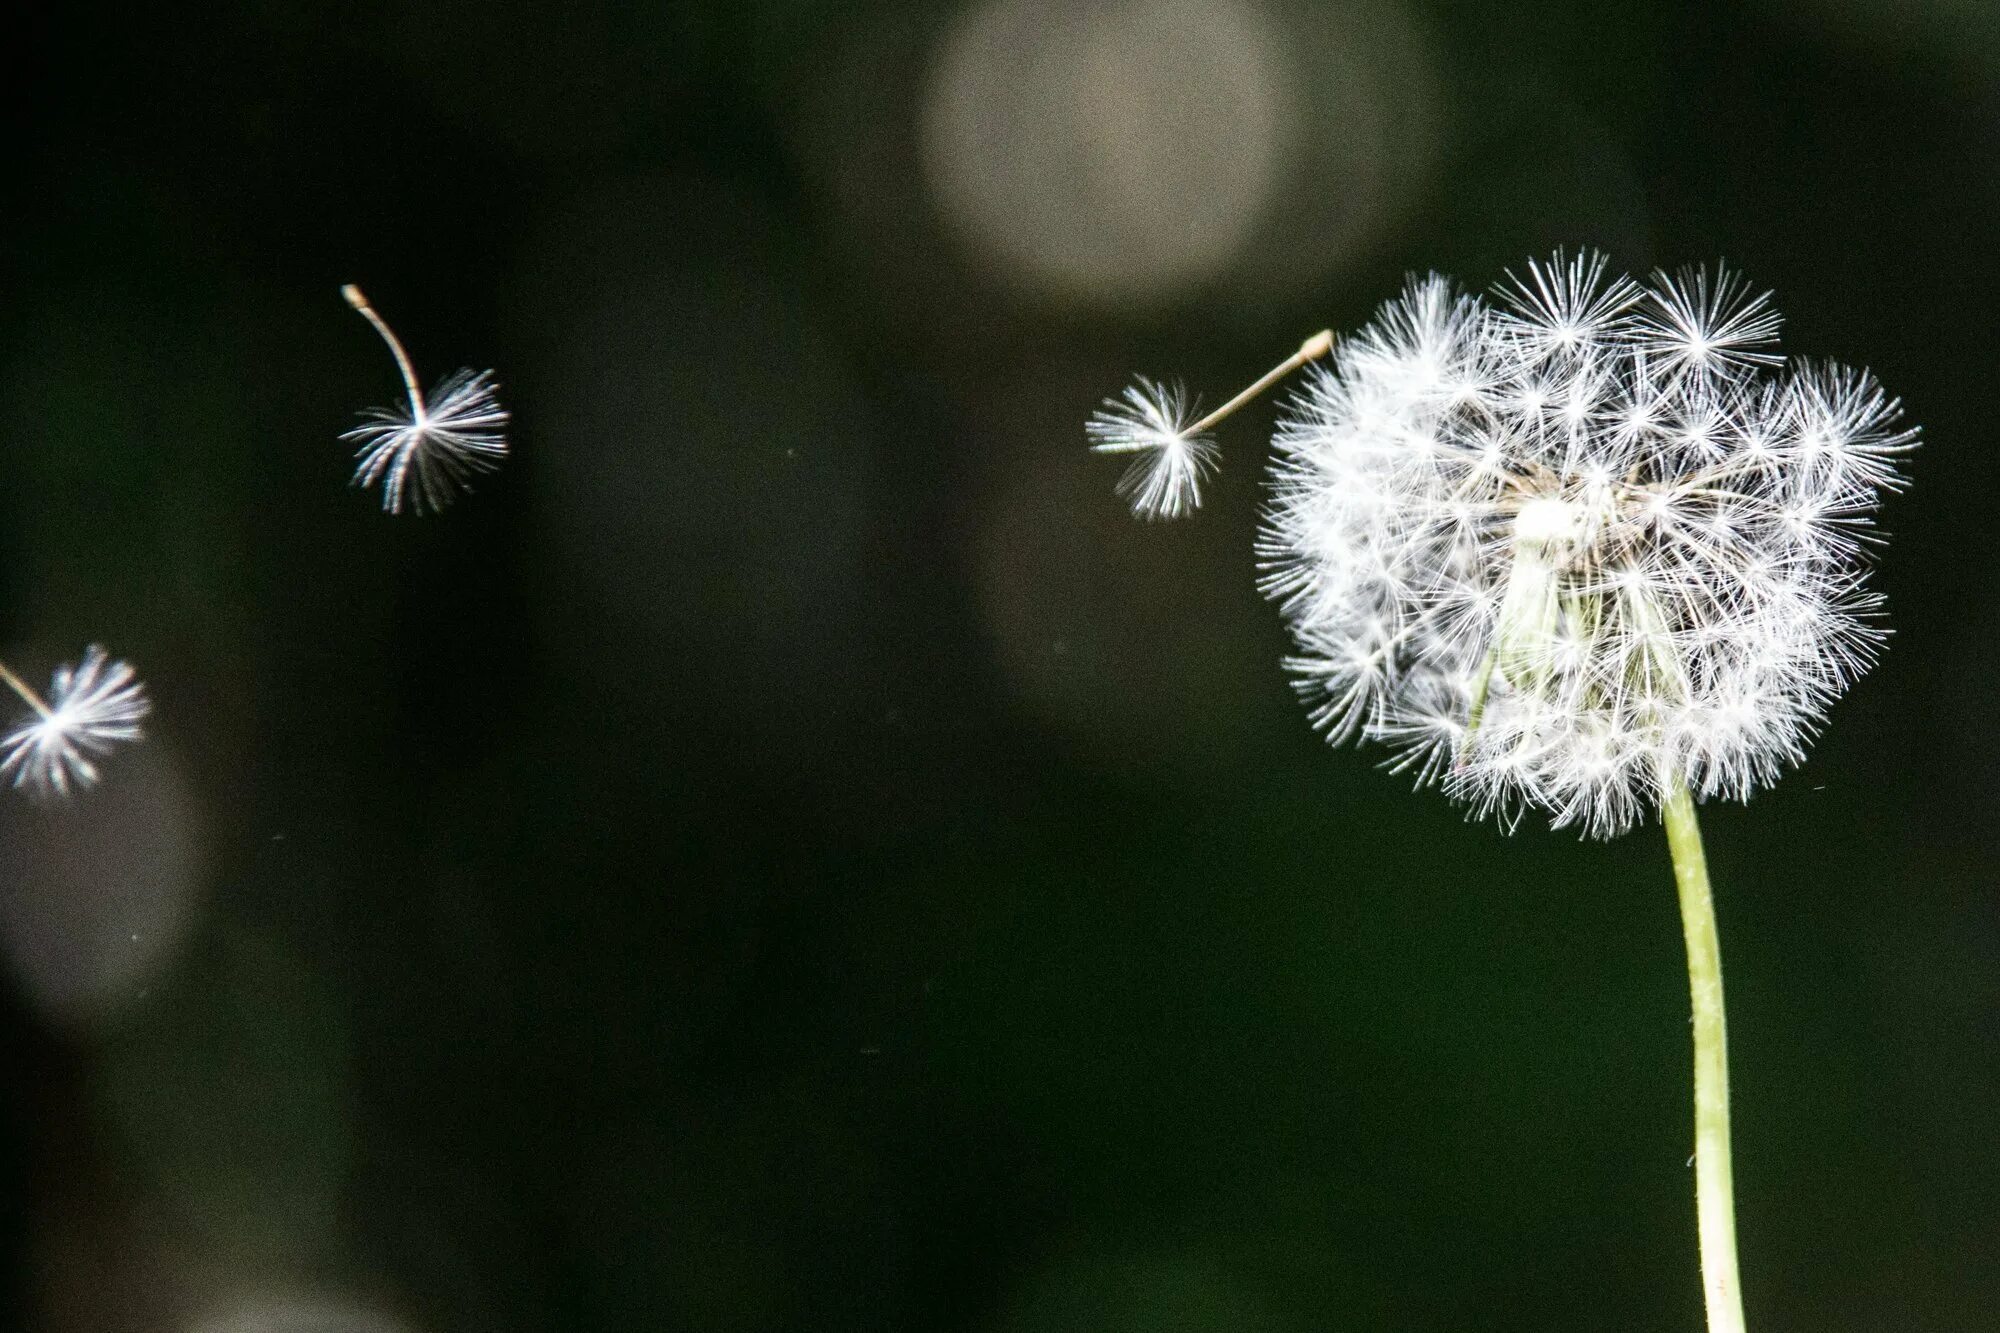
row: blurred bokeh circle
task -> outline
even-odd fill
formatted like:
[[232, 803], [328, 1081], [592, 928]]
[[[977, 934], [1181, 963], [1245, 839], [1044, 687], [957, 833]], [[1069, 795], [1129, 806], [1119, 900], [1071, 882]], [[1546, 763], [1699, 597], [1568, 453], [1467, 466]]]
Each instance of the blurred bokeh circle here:
[[146, 983], [173, 962], [205, 896], [200, 814], [174, 753], [156, 741], [121, 752], [106, 768], [102, 785], [61, 802], [35, 800], [0, 787], [0, 942], [18, 983], [44, 1017], [66, 1027], [101, 1019], [145, 994]]
[[1081, 7], [1040, 0], [980, 0], [935, 23], [859, 18], [842, 32], [838, 51], [805, 72], [782, 111], [809, 182], [829, 206], [835, 242], [869, 296], [925, 330], [965, 329], [975, 342], [1003, 310], [1024, 318], [1053, 309], [1141, 316], [1196, 303], [1213, 312], [1268, 312], [1272, 301], [1303, 300], [1329, 277], [1376, 260], [1425, 193], [1447, 145], [1438, 63], [1427, 29], [1399, 0], [1219, 0], [1126, 0]]
[[295, 1295], [261, 1294], [218, 1305], [189, 1325], [186, 1333], [415, 1333], [412, 1325], [369, 1304], [345, 1297], [316, 1294]]
[[926, 173], [947, 216], [994, 265], [1032, 285], [1108, 303], [1145, 302], [1172, 296], [1230, 264], [1273, 195], [1285, 124], [1295, 116], [1294, 71], [1262, 9], [1239, 0], [1131, 0], [1077, 7], [1054, 0], [994, 0], [967, 11], [945, 37], [930, 75], [922, 113]]

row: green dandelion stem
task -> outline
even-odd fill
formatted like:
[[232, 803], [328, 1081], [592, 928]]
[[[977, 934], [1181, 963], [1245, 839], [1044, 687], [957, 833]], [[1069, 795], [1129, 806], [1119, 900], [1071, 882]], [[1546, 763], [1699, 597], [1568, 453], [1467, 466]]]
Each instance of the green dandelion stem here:
[[1738, 1268], [1731, 1159], [1730, 1121], [1724, 1001], [1718, 936], [1710, 885], [1695, 806], [1683, 780], [1670, 774], [1664, 785], [1663, 820], [1674, 865], [1687, 953], [1691, 994], [1695, 1093], [1695, 1170], [1699, 1247], [1709, 1333], [1745, 1333]]

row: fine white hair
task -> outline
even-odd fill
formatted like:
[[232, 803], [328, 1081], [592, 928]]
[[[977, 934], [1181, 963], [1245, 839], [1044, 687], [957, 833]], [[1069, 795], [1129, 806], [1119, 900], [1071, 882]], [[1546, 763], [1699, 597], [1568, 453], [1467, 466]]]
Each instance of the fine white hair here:
[[1266, 592], [1280, 602], [1298, 646], [1289, 664], [1318, 724], [1335, 742], [1357, 736], [1393, 747], [1393, 765], [1510, 824], [1528, 807], [1599, 837], [1619, 833], [1650, 813], [1670, 785], [1684, 782], [1699, 795], [1744, 799], [1800, 760], [1830, 704], [1870, 664], [1881, 641], [1880, 597], [1866, 586], [1876, 505], [1917, 433], [1899, 426], [1900, 407], [1865, 370], [1783, 360], [1774, 349], [1779, 315], [1737, 275], [1721, 268], [1658, 274], [1646, 285], [1607, 275], [1604, 259], [1589, 252], [1530, 264], [1486, 302], [1436, 275], [1414, 280], [1293, 397], [1278, 428], [1270, 505], [1259, 545]]
[[1219, 450], [1207, 434], [1189, 429], [1197, 409], [1180, 384], [1156, 382], [1141, 377], [1135, 385], [1127, 387], [1120, 398], [1109, 398], [1085, 426], [1095, 452], [1137, 455], [1119, 482], [1116, 490], [1129, 501], [1136, 515], [1147, 518], [1179, 518], [1200, 507], [1202, 483], [1214, 474]]
[[459, 370], [436, 385], [428, 397], [401, 408], [369, 409], [364, 423], [345, 432], [341, 438], [356, 445], [355, 485], [364, 488], [381, 483], [383, 509], [391, 513], [439, 511], [466, 489], [474, 476], [494, 469], [508, 452], [503, 432], [509, 415], [497, 400], [492, 372]]
[[151, 706], [130, 664], [110, 658], [103, 648], [91, 645], [78, 665], [64, 665], [55, 670], [46, 702], [1, 663], [0, 675], [35, 710], [0, 739], [0, 775], [40, 795], [62, 796], [94, 784], [100, 775], [95, 761], [117, 745], [142, 739], [141, 723]]
[[401, 341], [358, 286], [349, 283], [341, 288], [343, 299], [374, 328], [394, 358], [405, 387], [405, 407], [367, 409], [363, 423], [343, 433], [341, 439], [357, 446], [353, 484], [363, 488], [381, 483], [383, 509], [391, 514], [438, 512], [469, 486], [473, 476], [495, 469], [509, 452], [504, 433], [510, 416], [497, 399], [497, 386], [492, 371], [457, 370], [436, 385], [427, 397], [421, 390], [412, 361]]

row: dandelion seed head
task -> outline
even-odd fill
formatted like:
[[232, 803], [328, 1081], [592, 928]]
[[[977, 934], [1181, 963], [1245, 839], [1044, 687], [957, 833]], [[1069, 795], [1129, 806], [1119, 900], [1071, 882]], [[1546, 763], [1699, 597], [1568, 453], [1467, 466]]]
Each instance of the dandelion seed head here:
[[94, 784], [100, 775], [95, 761], [118, 744], [142, 739], [141, 724], [151, 705], [130, 664], [109, 658], [103, 648], [91, 645], [79, 664], [57, 668], [45, 703], [8, 674], [9, 681], [35, 709], [0, 740], [0, 776], [10, 777], [14, 785], [45, 795], [62, 796]]
[[1270, 507], [1260, 542], [1266, 592], [1281, 603], [1298, 646], [1289, 664], [1316, 724], [1336, 741], [1358, 736], [1390, 747], [1391, 766], [1510, 826], [1529, 810], [1599, 837], [1618, 833], [1655, 810], [1665, 782], [1684, 781], [1699, 794], [1744, 799], [1801, 759], [1832, 701], [1871, 664], [1882, 638], [1880, 598], [1866, 588], [1875, 507], [1917, 434], [1900, 426], [1900, 407], [1865, 370], [1781, 360], [1773, 348], [1780, 317], [1739, 275], [1719, 269], [1655, 275], [1645, 286], [1608, 273], [1602, 257], [1588, 253], [1529, 265], [1486, 302], [1435, 276], [1414, 281], [1294, 395], [1278, 428]]

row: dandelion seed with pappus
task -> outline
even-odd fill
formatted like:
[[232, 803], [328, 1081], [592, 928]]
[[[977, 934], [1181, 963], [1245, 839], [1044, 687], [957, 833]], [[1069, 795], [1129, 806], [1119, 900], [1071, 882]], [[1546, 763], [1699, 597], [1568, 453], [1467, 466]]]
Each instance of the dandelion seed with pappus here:
[[[1775, 351], [1779, 314], [1737, 275], [1721, 268], [1656, 275], [1648, 285], [1608, 275], [1603, 257], [1588, 253], [1528, 265], [1489, 302], [1436, 275], [1418, 280], [1330, 358], [1297, 355], [1252, 388], [1315, 361], [1279, 420], [1259, 556], [1297, 647], [1288, 664], [1318, 726], [1335, 742], [1358, 738], [1390, 747], [1390, 764], [1512, 829], [1526, 812], [1603, 837], [1659, 814], [1675, 861], [1694, 1005], [1697, 1209], [1710, 1333], [1741, 1333], [1719, 948], [1694, 802], [1712, 796], [1745, 799], [1802, 760], [1830, 705], [1871, 663], [1883, 640], [1880, 597], [1866, 586], [1879, 496], [1901, 484], [1898, 462], [1917, 437], [1869, 373], [1823, 363], [1788, 363]], [[1136, 418], [1159, 398], [1144, 381], [1126, 397]]]
[[495, 469], [508, 452], [504, 432], [510, 416], [496, 399], [497, 386], [491, 371], [458, 370], [437, 384], [427, 399], [420, 387], [411, 362], [400, 341], [357, 286], [343, 286], [342, 297], [371, 324], [391, 351], [406, 388], [406, 409], [369, 409], [365, 422], [340, 436], [358, 446], [353, 484], [365, 488], [381, 482], [384, 510], [391, 513], [439, 511], [466, 489], [475, 475]]
[[110, 659], [103, 649], [92, 644], [79, 664], [57, 668], [46, 700], [5, 664], [0, 662], [0, 679], [32, 709], [0, 741], [0, 775], [38, 794], [62, 797], [95, 784], [99, 777], [96, 761], [117, 745], [142, 739], [141, 723], [151, 706], [132, 668], [123, 661]]
[[1141, 379], [1119, 398], [1109, 398], [1085, 426], [1095, 452], [1138, 454], [1117, 487], [1129, 501], [1135, 513], [1146, 518], [1180, 518], [1200, 506], [1200, 485], [1213, 474], [1219, 452], [1209, 432], [1211, 428], [1285, 375], [1309, 360], [1325, 355], [1332, 345], [1331, 331], [1323, 331], [1308, 340], [1289, 358], [1214, 412], [1196, 421], [1184, 387]]

